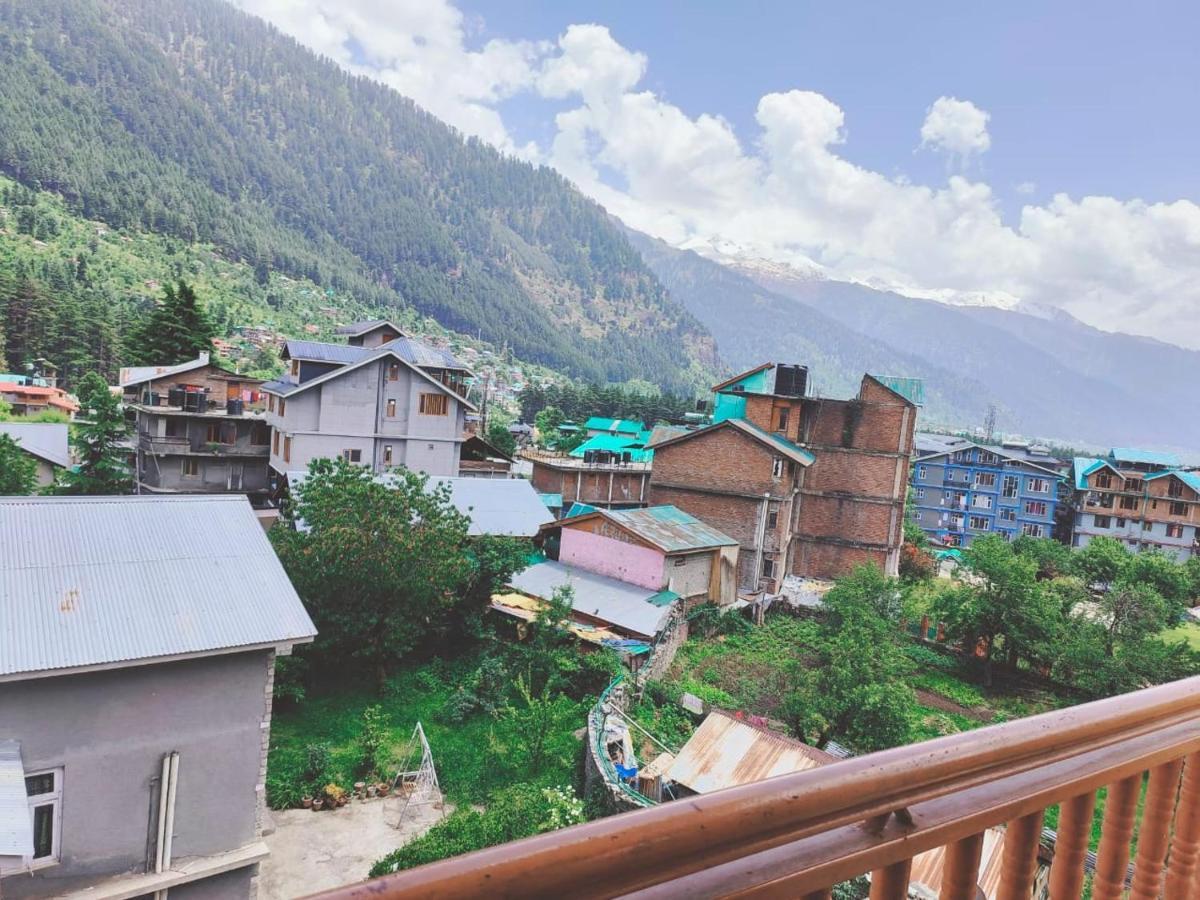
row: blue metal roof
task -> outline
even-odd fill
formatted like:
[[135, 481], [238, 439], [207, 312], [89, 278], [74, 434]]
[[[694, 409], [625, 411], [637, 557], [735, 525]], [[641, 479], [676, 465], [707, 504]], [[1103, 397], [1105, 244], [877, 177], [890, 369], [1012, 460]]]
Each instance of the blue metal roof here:
[[1181, 465], [1180, 461], [1177, 456], [1168, 452], [1154, 451], [1137, 448], [1111, 448], [1110, 457], [1118, 463], [1124, 463], [1158, 465], [1175, 468]]
[[1177, 477], [1185, 484], [1193, 490], [1200, 494], [1200, 473], [1188, 471], [1172, 470], [1166, 471], [1147, 476], [1144, 480], [1151, 481], [1159, 478], [1173, 475]]
[[286, 345], [286, 355], [291, 358], [348, 365], [385, 350], [391, 350], [407, 362], [420, 367], [467, 369], [451, 353], [429, 346], [411, 337], [401, 337], [375, 348], [370, 348], [304, 340], [289, 340]]
[[1075, 457], [1073, 463], [1075, 486], [1077, 490], [1087, 490], [1086, 478], [1100, 468], [1105, 467], [1118, 471], [1107, 460], [1099, 458]]
[[466, 367], [448, 352], [435, 348], [409, 337], [400, 337], [377, 348], [375, 352], [379, 350], [391, 350], [397, 353], [403, 360], [419, 367], [434, 367], [466, 370]]
[[584, 426], [587, 430], [593, 430], [611, 432], [615, 432], [619, 434], [634, 434], [646, 430], [644, 423], [638, 421], [619, 419], [597, 416], [592, 416], [586, 422]]
[[202, 654], [265, 644], [286, 644], [312, 639], [315, 629], [246, 498], [237, 496], [113, 497], [0, 498], [0, 676], [26, 675], [100, 665], [118, 665], [188, 654]]
[[563, 505], [563, 497], [561, 493], [539, 493], [539, 498], [548, 509], [560, 509]]
[[343, 364], [356, 362], [376, 351], [355, 346], [303, 340], [288, 340], [285, 346], [285, 351], [288, 358]]
[[884, 375], [870, 375], [877, 381], [896, 393], [907, 399], [916, 406], [922, 406], [925, 402], [925, 388], [921, 378]]

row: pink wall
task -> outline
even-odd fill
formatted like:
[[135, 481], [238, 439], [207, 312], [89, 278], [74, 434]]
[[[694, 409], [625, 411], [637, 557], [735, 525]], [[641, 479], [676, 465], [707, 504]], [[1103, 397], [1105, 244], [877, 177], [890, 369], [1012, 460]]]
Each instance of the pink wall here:
[[577, 529], [563, 528], [559, 560], [564, 564], [631, 583], [656, 591], [665, 587], [664, 572], [665, 556], [661, 551], [632, 544]]

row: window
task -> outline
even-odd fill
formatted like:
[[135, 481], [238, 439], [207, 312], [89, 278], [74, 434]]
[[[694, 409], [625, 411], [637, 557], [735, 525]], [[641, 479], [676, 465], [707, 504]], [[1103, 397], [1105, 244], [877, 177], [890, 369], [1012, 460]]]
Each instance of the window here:
[[236, 425], [231, 422], [229, 423], [209, 423], [206, 427], [206, 442], [212, 444], [223, 444], [230, 445], [236, 443]]
[[345, 460], [352, 463], [361, 463], [361, 449], [344, 449], [341, 454]]
[[762, 562], [762, 577], [767, 578], [771, 578], [774, 576], [775, 564], [774, 560], [770, 559], [764, 558]]
[[1120, 498], [1119, 505], [1121, 509], [1130, 510], [1138, 508], [1138, 498], [1132, 497], [1124, 496]]
[[1038, 477], [1028, 478], [1027, 485], [1028, 491], [1032, 493], [1039, 493], [1044, 494], [1048, 492], [1050, 483], [1048, 479]]
[[293, 359], [291, 362], [291, 375], [297, 378], [300, 374], [300, 361], [297, 359]]
[[209, 423], [206, 427], [206, 442], [211, 444], [220, 442], [220, 430], [219, 423]]
[[969, 527], [971, 530], [984, 531], [990, 530], [990, 522], [986, 517], [978, 516], [969, 516]]
[[996, 473], [980, 472], [975, 473], [975, 487], [994, 488], [996, 483]]
[[33, 855], [31, 861], [32, 868], [55, 864], [60, 860], [62, 783], [63, 770], [61, 768], [42, 772], [25, 776], [25, 786], [33, 827]]
[[1036, 523], [1025, 523], [1022, 527], [1022, 533], [1027, 536], [1035, 538], [1042, 538], [1045, 534], [1045, 530], [1043, 525]]
[[972, 505], [974, 508], [985, 509], [991, 509], [993, 505], [993, 499], [991, 495], [983, 494], [976, 494], [972, 500]]
[[1173, 477], [1169, 479], [1168, 488], [1168, 496], [1172, 498], [1179, 498], [1183, 496], [1183, 484], [1177, 479]]
[[166, 437], [185, 439], [188, 437], [187, 430], [187, 421], [183, 419], [171, 418], [167, 418], [166, 423]]
[[924, 499], [926, 495], [926, 491], [925, 488], [917, 488], [916, 491], [916, 497], [919, 499]]
[[1153, 531], [1153, 522], [1147, 520], [1143, 520], [1142, 525], [1142, 531]]
[[926, 480], [928, 476], [928, 467], [925, 465], [919, 465], [917, 472], [917, 476], [919, 480]]
[[985, 465], [996, 465], [1000, 462], [1000, 458], [995, 453], [988, 451], [980, 450], [978, 455], [979, 463]]
[[1184, 534], [1184, 525], [1176, 523], [1171, 523], [1166, 526], [1166, 536], [1170, 538], [1183, 538]]
[[680, 556], [675, 558], [673, 562], [673, 567], [681, 567], [685, 566], [687, 562], [686, 557]]
[[280, 447], [280, 435], [278, 431], [273, 431], [272, 444], [272, 453], [277, 456], [279, 455]]
[[419, 403], [419, 413], [426, 415], [446, 415], [448, 411], [448, 399], [446, 395], [442, 394], [431, 394], [421, 393]]
[[788, 424], [790, 410], [785, 407], [778, 409], [778, 418], [777, 431], [782, 432], [786, 432]]
[[1024, 506], [1025, 514], [1031, 516], [1044, 517], [1047, 513], [1047, 503], [1043, 501], [1026, 501]]
[[387, 379], [390, 382], [398, 382], [400, 375], [400, 367], [399, 363], [393, 362], [388, 366]]
[[283, 458], [285, 462], [291, 462], [291, 454], [292, 438], [289, 436], [285, 436], [283, 443]]
[[269, 428], [262, 422], [255, 422], [251, 430], [251, 443], [256, 446], [266, 446], [269, 441]]
[[1094, 527], [1102, 529], [1107, 529], [1111, 527], [1111, 517], [1106, 515], [1096, 515], [1094, 518]]
[[1118, 529], [1122, 529], [1126, 528], [1127, 524], [1127, 519], [1120, 517], [1116, 517], [1116, 526]]
[[1016, 508], [1006, 507], [999, 510], [999, 519], [1003, 522], [1016, 522]]
[[280, 397], [279, 402], [279, 414], [281, 417], [285, 415], [286, 403], [284, 399]]
[[273, 394], [268, 394], [268, 411], [273, 413], [275, 410], [276, 402], [275, 404], [276, 399]]
[[778, 524], [778, 511], [774, 509], [769, 511], [767, 519], [767, 527], [770, 531], [776, 529]]
[[396, 399], [388, 399], [386, 405], [386, 417], [396, 417]]
[[1183, 502], [1172, 502], [1170, 506], [1170, 515], [1175, 516], [1186, 516], [1188, 512], [1187, 504]]
[[1100, 473], [1096, 478], [1096, 487], [1107, 489], [1112, 487], [1112, 476], [1108, 473]]
[[1142, 480], [1138, 478], [1126, 478], [1124, 481], [1124, 491], [1141, 492], [1142, 488]]
[[181, 476], [185, 478], [196, 478], [200, 476], [200, 463], [198, 459], [192, 458], [184, 458], [181, 463]]
[[782, 476], [784, 471], [784, 461], [782, 457], [774, 457], [773, 462], [772, 475], [777, 478]]
[[388, 444], [384, 446], [384, 464], [389, 466], [393, 464], [393, 445]]
[[1019, 477], [1011, 475], [1006, 475], [1003, 480], [1002, 485], [1002, 497], [1011, 499], [1016, 497], [1018, 493], [1019, 483]]

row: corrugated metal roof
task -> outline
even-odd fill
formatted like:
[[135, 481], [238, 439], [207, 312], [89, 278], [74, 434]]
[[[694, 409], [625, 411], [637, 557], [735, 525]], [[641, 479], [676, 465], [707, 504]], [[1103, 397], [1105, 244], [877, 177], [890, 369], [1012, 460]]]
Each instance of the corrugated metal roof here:
[[388, 320], [378, 319], [354, 322], [346, 325], [338, 326], [335, 330], [335, 334], [344, 335], [357, 336], [365, 333], [385, 325], [390, 327], [399, 333], [404, 334], [403, 330]]
[[798, 445], [778, 434], [768, 432], [744, 419], [727, 419], [724, 424], [728, 424], [773, 445], [790, 458], [802, 465], [811, 465], [815, 460], [815, 456], [811, 453]]
[[1137, 448], [1111, 448], [1110, 457], [1118, 463], [1144, 464], [1159, 465], [1175, 468], [1181, 465], [1179, 458], [1173, 453], [1148, 450]]
[[431, 367], [466, 370], [466, 366], [457, 360], [451, 353], [428, 345], [409, 337], [401, 337], [382, 345], [376, 351], [385, 349], [394, 351], [409, 363], [422, 367]]
[[287, 358], [342, 364], [351, 364], [377, 351], [355, 346], [304, 340], [288, 340], [284, 348]]
[[597, 416], [592, 416], [586, 422], [584, 426], [586, 430], [594, 430], [608, 432], [615, 432], [619, 434], [634, 434], [646, 430], [645, 424], [640, 421], [619, 419]]
[[714, 711], [708, 715], [676, 756], [668, 771], [668, 777], [698, 793], [706, 793], [738, 785], [760, 781], [777, 776], [816, 768], [837, 761], [834, 757], [820, 750], [783, 735], [753, 726], [722, 711]]
[[0, 422], [0, 432], [9, 435], [24, 450], [57, 466], [66, 467], [70, 465], [68, 428], [67, 424], [45, 423]]
[[275, 380], [264, 383], [261, 387], [263, 391], [285, 397], [294, 392], [300, 389], [301, 385], [294, 383]]
[[1107, 467], [1116, 472], [1118, 471], [1107, 461], [1099, 458], [1075, 457], [1073, 461], [1074, 482], [1077, 490], [1088, 490], [1087, 477], [1100, 468]]
[[549, 509], [560, 509], [563, 505], [563, 497], [561, 493], [539, 493], [539, 498], [544, 505]]
[[524, 479], [496, 478], [446, 477], [429, 480], [430, 486], [441, 483], [449, 484], [451, 489], [451, 501], [456, 508], [471, 519], [470, 535], [500, 535], [516, 537], [534, 537], [543, 525], [555, 520], [530, 482]]
[[[913, 858], [909, 884], [910, 895], [925, 900], [937, 900], [941, 890], [946, 860], [946, 846], [919, 854]], [[993, 900], [997, 895], [1001, 880], [1003, 855], [1006, 833], [1003, 828], [990, 828], [985, 831], [979, 869], [976, 883], [987, 900]]]
[[647, 448], [651, 448], [656, 444], [684, 434], [691, 430], [683, 426], [667, 425], [656, 425], [650, 431], [645, 443]]
[[154, 366], [126, 367], [119, 370], [118, 382], [120, 386], [125, 387], [160, 378], [182, 373], [206, 366], [210, 363], [210, 354], [202, 351], [195, 360], [169, 366]]
[[311, 639], [316, 630], [245, 497], [159, 496], [155, 497], [51, 498], [0, 498], [0, 658], [0, 676], [112, 664], [264, 644], [280, 644]]
[[925, 388], [921, 378], [886, 375], [869, 375], [884, 386], [908, 400], [916, 406], [922, 406], [925, 402]]
[[601, 514], [627, 528], [645, 540], [667, 552], [701, 549], [722, 546], [734, 546], [738, 544], [736, 540], [672, 505], [662, 505], [648, 508], [619, 510], [598, 510]]
[[1200, 473], [1188, 471], [1172, 470], [1146, 476], [1144, 480], [1148, 482], [1164, 477], [1172, 476], [1176, 476], [1186, 485], [1194, 491], [1200, 494]]
[[651, 638], [663, 627], [671, 609], [671, 605], [657, 606], [648, 601], [660, 593], [641, 587], [579, 569], [573, 569], [557, 561], [547, 561], [529, 567], [513, 576], [510, 583], [516, 590], [546, 600], [551, 598], [556, 588], [569, 585], [574, 591], [573, 609], [577, 612], [641, 636]]
[[653, 460], [653, 450], [645, 449], [645, 441], [649, 434], [645, 433], [646, 437], [642, 437], [642, 433], [635, 435], [615, 435], [604, 433], [592, 436], [574, 450], [570, 451], [569, 455], [576, 458], [583, 458], [588, 451], [599, 451], [617, 454], [630, 453], [630, 462], [647, 462]]
[[34, 852], [32, 823], [24, 779], [24, 771], [21, 759], [19, 742], [11, 739], [0, 739], [0, 858], [5, 856], [31, 858]]

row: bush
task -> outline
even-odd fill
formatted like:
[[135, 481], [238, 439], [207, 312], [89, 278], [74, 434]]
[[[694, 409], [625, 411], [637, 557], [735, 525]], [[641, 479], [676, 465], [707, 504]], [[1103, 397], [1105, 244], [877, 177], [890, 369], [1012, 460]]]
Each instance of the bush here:
[[294, 653], [293, 655], [276, 657], [273, 688], [274, 701], [281, 704], [296, 705], [305, 700], [306, 692], [304, 681], [308, 662]]
[[357, 772], [376, 780], [385, 773], [390, 761], [390, 754], [388, 750], [388, 732], [385, 715], [381, 706], [376, 705], [365, 708], [362, 715], [361, 728], [356, 742], [358, 754]]
[[303, 779], [307, 787], [314, 787], [330, 780], [330, 773], [332, 757], [331, 746], [327, 743], [310, 743], [305, 748], [305, 766], [303, 774]]
[[266, 781], [266, 791], [268, 807], [277, 810], [299, 807], [303, 798], [310, 795], [310, 791], [301, 774], [293, 770], [282, 770], [278, 767], [272, 767], [268, 774]]
[[473, 715], [480, 712], [495, 716], [503, 706], [505, 693], [509, 680], [508, 671], [503, 661], [497, 657], [488, 656], [481, 661], [479, 666], [448, 699], [441, 712], [441, 719], [452, 724], [460, 724]]
[[934, 670], [949, 673], [958, 672], [960, 664], [956, 657], [937, 651], [919, 644], [904, 644], [903, 653], [921, 670]]

